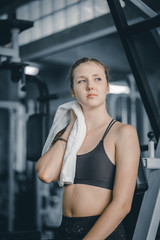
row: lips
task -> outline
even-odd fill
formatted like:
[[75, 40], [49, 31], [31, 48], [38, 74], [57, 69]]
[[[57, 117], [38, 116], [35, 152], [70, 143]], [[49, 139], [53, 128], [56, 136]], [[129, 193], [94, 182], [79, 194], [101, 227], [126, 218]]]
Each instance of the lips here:
[[95, 94], [88, 94], [87, 97], [94, 97], [98, 95]]

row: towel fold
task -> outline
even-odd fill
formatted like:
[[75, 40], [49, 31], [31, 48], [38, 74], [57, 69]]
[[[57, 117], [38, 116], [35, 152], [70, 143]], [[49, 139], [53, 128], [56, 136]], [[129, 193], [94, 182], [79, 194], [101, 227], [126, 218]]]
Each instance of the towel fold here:
[[53, 140], [57, 133], [61, 130], [66, 127], [70, 120], [70, 110], [73, 110], [75, 114], [77, 117], [74, 124], [69, 136], [65, 153], [63, 161], [62, 169], [60, 174], [59, 185], [62, 186], [65, 184], [70, 184], [74, 183], [74, 180], [76, 168], [76, 155], [82, 144], [86, 134], [86, 126], [84, 116], [81, 107], [77, 101], [71, 101], [59, 106], [56, 112], [49, 134], [45, 143], [42, 151], [42, 155], [44, 155], [50, 148]]

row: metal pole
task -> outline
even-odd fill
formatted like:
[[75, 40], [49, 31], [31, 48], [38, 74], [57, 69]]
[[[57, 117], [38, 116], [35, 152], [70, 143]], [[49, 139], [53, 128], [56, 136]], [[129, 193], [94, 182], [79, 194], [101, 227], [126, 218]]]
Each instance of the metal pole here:
[[19, 51], [19, 43], [18, 39], [19, 40], [18, 36], [19, 32], [19, 29], [16, 28], [11, 30], [12, 39], [11, 43], [12, 41], [12, 46], [14, 50], [14, 54], [15, 53], [13, 57], [12, 55], [11, 61], [14, 62], [20, 62]]
[[[9, 156], [8, 173], [8, 192], [9, 190], [8, 197], [8, 229], [9, 231], [13, 231], [14, 212], [14, 174], [13, 165], [15, 158], [15, 145], [16, 145], [15, 140], [15, 121], [15, 116], [14, 111], [10, 109], [9, 111], [10, 117], [10, 125], [9, 130], [10, 134], [9, 141]], [[14, 142], [15, 144], [13, 144]]]
[[126, 20], [121, 6], [119, 1], [115, 0], [107, 0], [114, 21], [121, 41], [125, 52], [136, 82], [138, 88], [141, 96], [141, 98], [147, 113], [149, 119], [153, 130], [157, 141], [158, 141], [160, 133], [160, 117], [158, 109], [156, 104], [146, 77], [143, 68], [139, 55], [134, 42], [132, 38], [127, 35], [126, 36], [126, 31], [129, 27]]

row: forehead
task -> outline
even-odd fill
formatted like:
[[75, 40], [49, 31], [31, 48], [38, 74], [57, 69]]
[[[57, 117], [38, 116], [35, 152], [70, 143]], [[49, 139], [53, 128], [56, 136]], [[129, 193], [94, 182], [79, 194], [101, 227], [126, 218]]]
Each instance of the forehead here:
[[86, 77], [89, 73], [89, 75], [92, 74], [92, 75], [94, 74], [98, 74], [105, 75], [105, 71], [103, 66], [101, 64], [93, 62], [84, 62], [86, 63], [82, 63], [74, 69], [73, 75], [75, 78], [81, 75], [86, 75]]

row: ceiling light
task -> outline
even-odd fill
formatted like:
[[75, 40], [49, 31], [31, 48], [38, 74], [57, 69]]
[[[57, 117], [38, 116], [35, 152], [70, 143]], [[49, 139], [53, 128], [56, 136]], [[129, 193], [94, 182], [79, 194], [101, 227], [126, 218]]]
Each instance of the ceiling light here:
[[127, 86], [112, 84], [110, 84], [110, 94], [129, 94], [130, 92], [130, 88]]
[[34, 66], [26, 66], [25, 69], [25, 74], [27, 75], [36, 76], [39, 72], [39, 68]]

